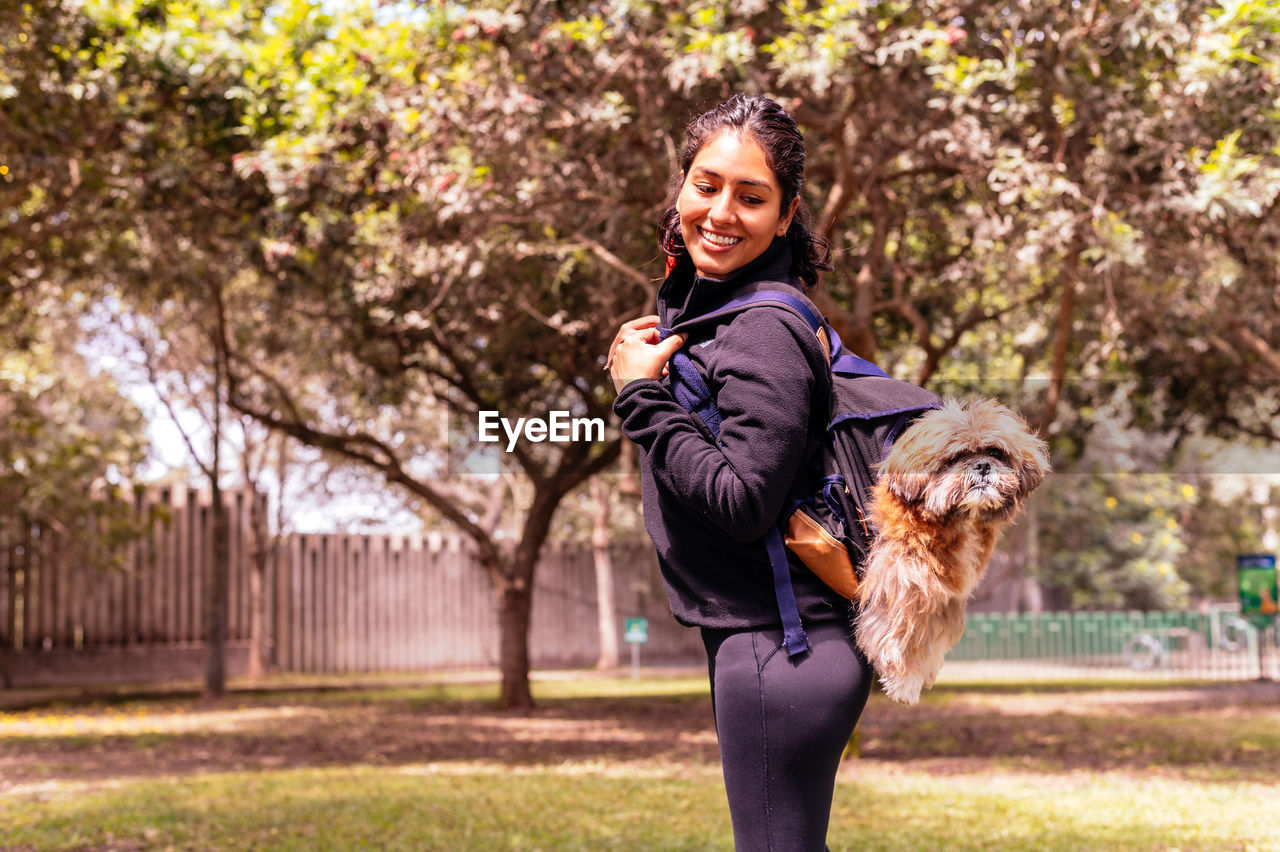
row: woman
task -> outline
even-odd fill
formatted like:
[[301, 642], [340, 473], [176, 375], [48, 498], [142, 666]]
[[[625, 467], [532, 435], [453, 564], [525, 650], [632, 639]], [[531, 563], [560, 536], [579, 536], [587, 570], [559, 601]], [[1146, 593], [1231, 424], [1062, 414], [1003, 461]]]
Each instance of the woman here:
[[[792, 558], [792, 585], [811, 650], [791, 657], [783, 649], [781, 621], [763, 536], [778, 520], [790, 495], [812, 492], [814, 473], [806, 468], [826, 423], [829, 371], [810, 328], [789, 310], [760, 308], [738, 312], [729, 319], [662, 340], [658, 329], [704, 313], [742, 286], [766, 280], [803, 291], [816, 285], [819, 271], [830, 268], [826, 243], [810, 229], [811, 215], [800, 198], [805, 156], [802, 136], [791, 116], [771, 99], [736, 95], [693, 121], [687, 130], [674, 202], [659, 226], [659, 242], [668, 257], [668, 273], [658, 295], [658, 314], [624, 323], [610, 348], [608, 365], [618, 393], [614, 406], [627, 436], [641, 448], [644, 520], [655, 545], [674, 617], [683, 624], [700, 627], [708, 654], [713, 706], [737, 850], [824, 850], [836, 772], [871, 685], [870, 668], [853, 643], [848, 603]], [[666, 371], [667, 361], [682, 346], [711, 391], [722, 419], [718, 440], [674, 398]]]

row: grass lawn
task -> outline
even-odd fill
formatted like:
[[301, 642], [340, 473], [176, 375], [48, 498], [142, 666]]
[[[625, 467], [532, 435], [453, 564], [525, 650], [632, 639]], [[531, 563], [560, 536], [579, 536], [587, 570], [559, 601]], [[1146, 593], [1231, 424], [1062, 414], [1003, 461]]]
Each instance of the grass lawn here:
[[[125, 694], [108, 699], [49, 699], [21, 708], [6, 694], [9, 710], [0, 710], [0, 849], [116, 849], [731, 850], [706, 686], [701, 677], [584, 677], [537, 681], [538, 709], [524, 716], [493, 710], [494, 685], [374, 681], [358, 688], [323, 688], [295, 678], [207, 703], [178, 694]], [[860, 727], [860, 756], [848, 756], [842, 769], [830, 836], [831, 850], [877, 849], [1196, 850], [1280, 850], [1280, 685], [1259, 683], [1150, 685], [1071, 683], [1045, 686], [962, 684], [937, 687], [912, 709], [874, 695]]]

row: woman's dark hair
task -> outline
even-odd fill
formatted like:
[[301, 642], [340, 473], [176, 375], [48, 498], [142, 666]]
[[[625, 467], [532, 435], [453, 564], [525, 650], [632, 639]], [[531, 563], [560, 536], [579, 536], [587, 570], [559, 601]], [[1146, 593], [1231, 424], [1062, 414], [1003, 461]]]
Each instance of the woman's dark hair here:
[[[800, 194], [803, 183], [805, 152], [803, 137], [793, 117], [776, 102], [768, 97], [737, 94], [697, 117], [687, 127], [679, 165], [681, 174], [687, 174], [697, 155], [705, 145], [723, 131], [730, 130], [748, 134], [761, 148], [782, 192], [781, 210], [785, 211]], [[814, 232], [812, 212], [802, 197], [786, 235], [791, 245], [793, 271], [810, 289], [817, 284], [819, 270], [832, 270], [829, 245], [823, 236]], [[674, 200], [664, 214], [658, 228], [658, 242], [663, 251], [670, 256], [678, 257], [686, 252], [681, 235], [679, 217]], [[682, 178], [674, 177], [672, 198], [678, 197]]]

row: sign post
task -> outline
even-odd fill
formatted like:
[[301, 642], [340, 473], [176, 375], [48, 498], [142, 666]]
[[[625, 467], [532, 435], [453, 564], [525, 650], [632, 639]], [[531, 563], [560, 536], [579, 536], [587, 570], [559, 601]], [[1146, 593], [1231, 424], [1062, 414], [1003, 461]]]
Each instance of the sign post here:
[[1264, 663], [1265, 629], [1273, 623], [1280, 608], [1280, 590], [1278, 584], [1275, 554], [1248, 554], [1237, 556], [1238, 582], [1242, 614], [1258, 631], [1259, 680], [1268, 680]]
[[632, 679], [636, 681], [639, 677], [639, 652], [640, 646], [648, 642], [648, 623], [647, 618], [629, 618], [625, 620], [624, 641], [631, 646]]

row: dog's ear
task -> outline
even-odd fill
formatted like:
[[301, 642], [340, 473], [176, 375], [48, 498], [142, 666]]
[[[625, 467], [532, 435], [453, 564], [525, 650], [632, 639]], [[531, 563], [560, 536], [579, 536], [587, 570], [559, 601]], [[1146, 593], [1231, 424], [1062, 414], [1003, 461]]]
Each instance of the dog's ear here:
[[1005, 409], [1003, 414], [1008, 426], [1000, 431], [1007, 455], [1016, 468], [1023, 494], [1028, 494], [1036, 488], [1051, 471], [1048, 447], [1045, 441], [1038, 436], [1023, 419], [1011, 410]]
[[880, 480], [886, 489], [905, 503], [918, 503], [923, 499], [931, 477], [928, 472], [907, 469], [902, 471], [897, 468], [885, 471]]
[[1026, 494], [1038, 487], [1044, 478], [1051, 470], [1047, 449], [1043, 441], [1033, 435], [1029, 435], [1036, 442], [1032, 446], [1025, 448], [1023, 453], [1017, 457], [1017, 469], [1022, 493]]
[[952, 456], [967, 448], [955, 421], [962, 415], [957, 403], [949, 401], [943, 408], [925, 412], [903, 431], [879, 465], [880, 480], [899, 498], [908, 502], [917, 502], [922, 499], [931, 479], [947, 462]]
[[909, 427], [897, 440], [879, 466], [880, 482], [889, 492], [904, 503], [915, 504], [923, 500], [933, 477], [947, 449], [939, 446], [942, 439], [935, 424], [928, 420], [928, 413]]

